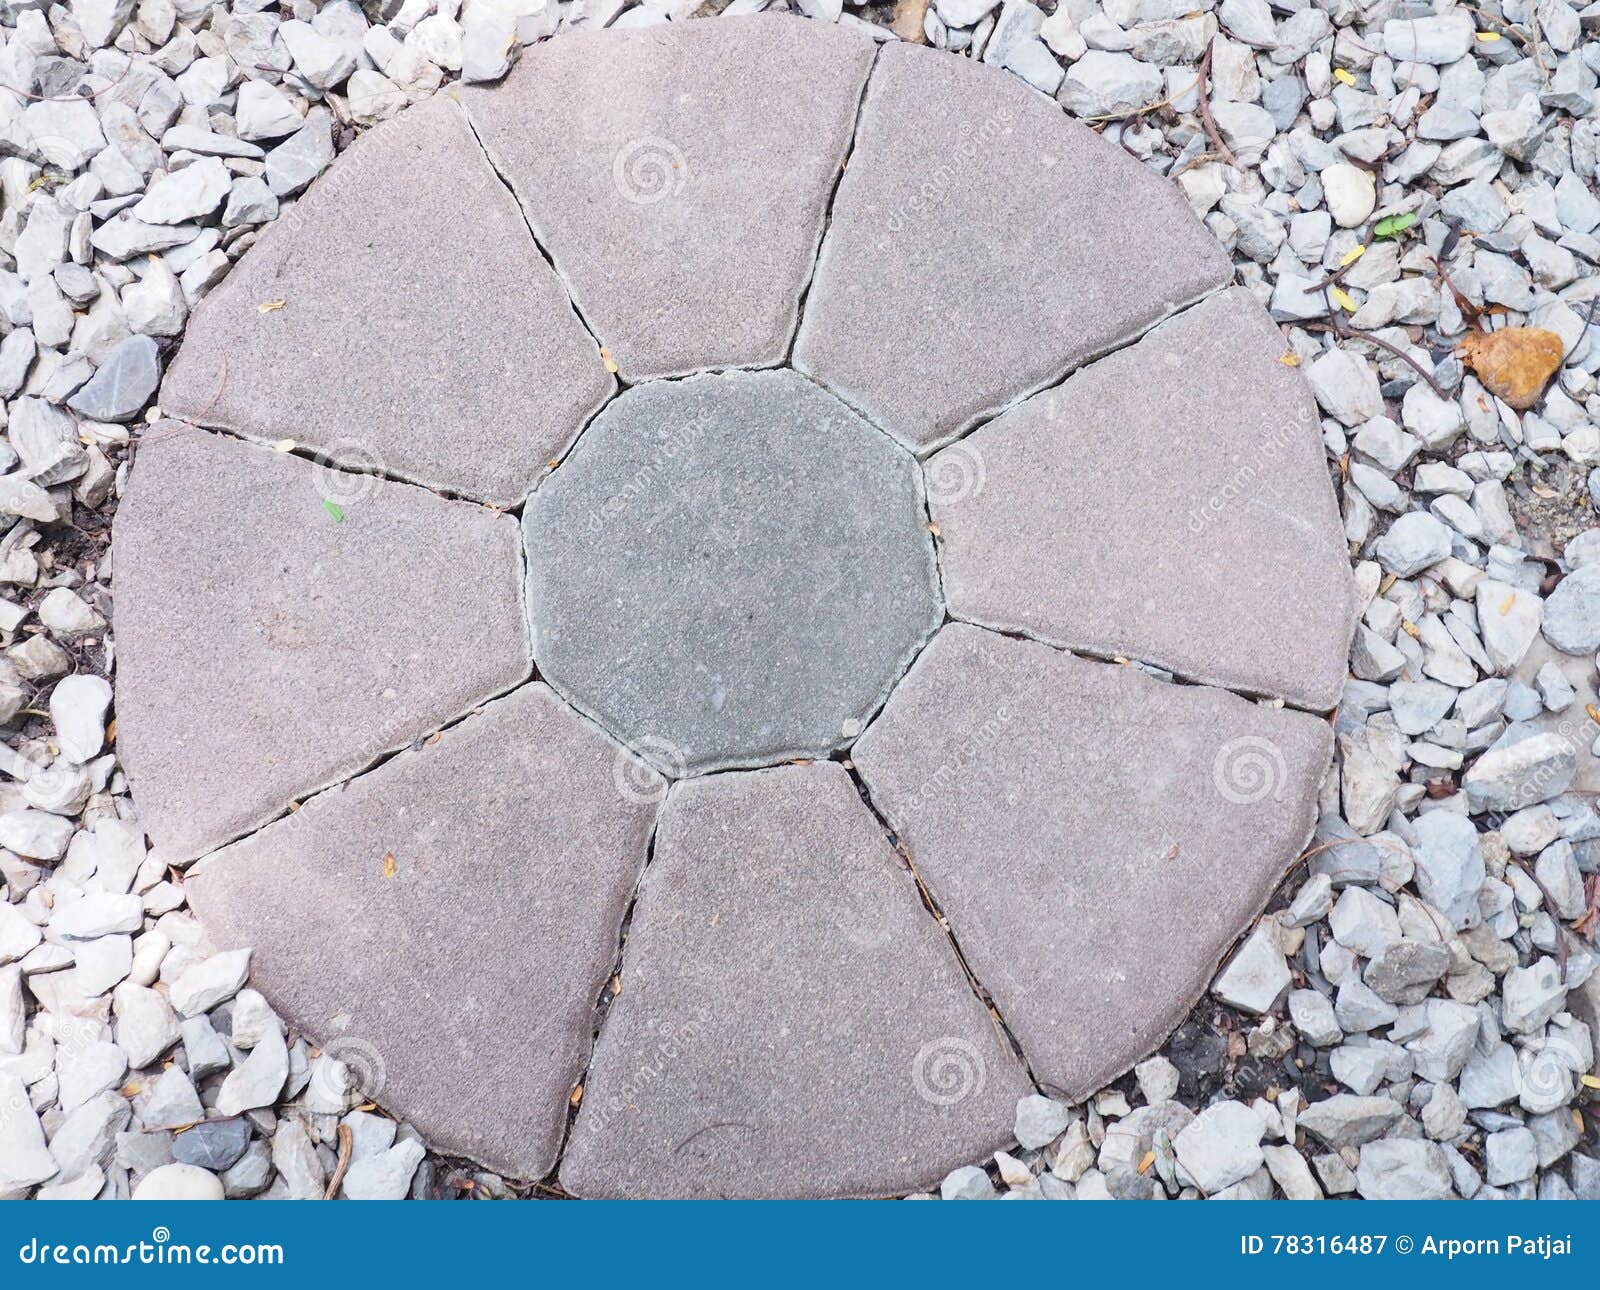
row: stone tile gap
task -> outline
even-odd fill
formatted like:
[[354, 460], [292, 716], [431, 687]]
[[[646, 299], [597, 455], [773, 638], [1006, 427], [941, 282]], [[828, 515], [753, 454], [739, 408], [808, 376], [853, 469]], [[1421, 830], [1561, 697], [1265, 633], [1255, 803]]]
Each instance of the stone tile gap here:
[[[483, 698], [470, 708], [417, 738], [377, 755], [358, 769], [349, 774], [306, 793], [293, 807], [286, 807], [277, 814], [219, 843], [184, 868], [185, 875], [199, 875], [210, 859], [221, 851], [253, 838], [272, 826], [296, 815], [315, 800], [343, 789], [354, 782], [371, 774], [404, 753], [426, 745], [431, 740], [471, 719], [490, 703], [503, 699], [540, 682], [530, 657], [528, 674], [513, 684]], [[610, 734], [601, 728], [609, 739]]]
[[870, 790], [854, 764], [841, 754], [833, 758], [840, 762], [864, 804], [897, 854], [904, 862], [917, 890], [920, 902], [942, 931], [974, 995], [985, 1008], [1004, 1041], [1017, 1057], [1036, 1090], [1043, 1090], [1030, 1059], [991, 995], [970, 966], [948, 917], [918, 870], [913, 856], [871, 795]]
[[946, 621], [962, 624], [999, 637], [1038, 644], [1059, 653], [1087, 661], [1122, 666], [1135, 666], [1151, 680], [1184, 688], [1207, 689], [1230, 694], [1252, 704], [1265, 702], [1331, 722], [1332, 714], [1328, 711], [1306, 707], [1275, 695], [1254, 692], [1201, 679], [1175, 671], [1155, 661], [1122, 654], [1096, 652], [1081, 646], [1072, 645], [1024, 630], [996, 625], [973, 618], [950, 614]]
[[[527, 206], [495, 156], [484, 142], [468, 108], [457, 100], [457, 105], [470, 134], [495, 176], [505, 188], [515, 203], [534, 247], [549, 266], [560, 284], [574, 315], [595, 342], [597, 349], [610, 353], [590, 321], [576, 302], [568, 279], [535, 229]], [[616, 384], [622, 384], [620, 373], [612, 372]]]
[[[654, 860], [663, 812], [676, 781], [669, 777], [666, 789], [657, 803], [646, 845], [644, 861], [631, 891], [619, 926], [616, 950], [611, 969], [601, 984], [593, 1009], [593, 1024], [588, 1053], [574, 1088], [587, 1091], [590, 1075], [606, 1022], [611, 1014], [611, 1003], [616, 995], [607, 996], [613, 981], [621, 981], [626, 946], [635, 910], [645, 878]], [[564, 1124], [554, 1163], [546, 1177], [559, 1188], [560, 1171], [582, 1103], [581, 1099], [575, 1104], [569, 1094]]]
[[833, 178], [825, 208], [822, 226], [812, 253], [810, 269], [801, 288], [796, 304], [794, 321], [781, 366], [793, 368], [794, 353], [804, 321], [806, 307], [824, 246], [832, 229], [834, 207], [841, 183], [855, 152], [862, 117], [873, 77], [882, 53], [883, 44], [875, 47], [858, 94], [848, 142], [838, 170]]
[[1032, 399], [1059, 387], [1100, 361], [1135, 345], [1155, 329], [1184, 315], [1218, 295], [1237, 286], [1231, 276], [1227, 281], [1210, 288], [1198, 295], [1180, 303], [1170, 311], [1152, 320], [1142, 328], [1069, 365], [1056, 375], [977, 417], [951, 437], [917, 450], [917, 456], [924, 461], [945, 448], [967, 439], [988, 425]]

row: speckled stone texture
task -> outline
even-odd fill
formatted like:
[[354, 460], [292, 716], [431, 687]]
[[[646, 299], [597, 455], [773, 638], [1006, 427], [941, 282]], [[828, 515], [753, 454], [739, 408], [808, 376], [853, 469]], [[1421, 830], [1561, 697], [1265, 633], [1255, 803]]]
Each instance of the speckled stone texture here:
[[1198, 305], [929, 459], [929, 505], [938, 524], [945, 589], [953, 616], [1100, 655], [1149, 661], [1188, 678], [1279, 698], [1320, 711], [1338, 703], [1356, 614], [1356, 595], [1311, 393], [1298, 371], [1277, 361], [1285, 347], [1269, 317], [1242, 288]]
[[[621, 920], [643, 864], [656, 808], [617, 789], [617, 769], [626, 754], [536, 683], [492, 703], [416, 751], [406, 751], [346, 787], [309, 800], [298, 813], [207, 859], [187, 885], [190, 900], [221, 947], [251, 946], [254, 984], [299, 1028], [370, 1081], [365, 1092], [403, 1110], [437, 1150], [468, 1155], [512, 1177], [539, 1178], [552, 1169], [566, 1125], [568, 1099], [589, 1057], [596, 1000], [615, 963]], [[643, 783], [651, 772], [634, 764], [628, 774]]]
[[409, 486], [369, 478], [336, 523], [324, 506], [320, 468], [297, 457], [165, 421], [141, 445], [115, 529], [118, 749], [151, 841], [171, 863], [191, 859], [280, 814], [290, 802], [359, 771], [376, 757], [428, 733], [529, 674], [515, 520]]
[[852, 755], [875, 803], [904, 842], [976, 976], [990, 992], [1039, 1080], [1075, 1101], [1096, 1090], [1156, 1047], [1203, 991], [1223, 952], [1255, 916], [1312, 831], [1318, 783], [1332, 756], [1331, 728], [1309, 714], [1255, 705], [1223, 691], [1158, 682], [1129, 667], [1088, 661], [1039, 645], [956, 623], [941, 630]]
[[916, 462], [906, 452], [806, 379], [790, 371], [706, 376], [630, 389], [602, 413], [569, 458], [532, 497], [524, 517], [535, 655], [542, 676], [631, 747], [673, 774], [825, 754], [857, 735], [943, 617]]
[[1230, 259], [1192, 215], [1180, 191], [1005, 72], [922, 48], [893, 44], [884, 47], [871, 79], [848, 169], [840, 185], [796, 346], [795, 363], [903, 441], [923, 451], [948, 441], [977, 420], [1038, 389], [1230, 279]]
[[462, 91], [475, 128], [522, 202], [536, 234], [569, 285], [574, 300], [629, 382], [712, 367], [774, 365], [787, 354], [831, 194], [847, 153], [875, 44], [863, 35], [784, 16], [765, 15], [624, 32], [578, 33], [529, 49], [502, 88]]
[[552, 270], [540, 255], [517, 207], [476, 144], [459, 106], [446, 95], [411, 109], [359, 139], [292, 210], [275, 223], [196, 310], [161, 391], [160, 404], [169, 415], [270, 441], [291, 437], [329, 460], [414, 481], [502, 506], [520, 502], [549, 460], [563, 452], [615, 384]]
[[675, 788], [664, 809], [652, 864], [641, 887], [623, 960], [621, 989], [605, 1021], [560, 1177], [580, 1197], [890, 1196], [935, 1183], [944, 1172], [1007, 1144], [1016, 1101], [1032, 1087], [966, 979], [944, 934], [922, 907], [914, 884], [843, 770], [832, 762], [691, 780]]

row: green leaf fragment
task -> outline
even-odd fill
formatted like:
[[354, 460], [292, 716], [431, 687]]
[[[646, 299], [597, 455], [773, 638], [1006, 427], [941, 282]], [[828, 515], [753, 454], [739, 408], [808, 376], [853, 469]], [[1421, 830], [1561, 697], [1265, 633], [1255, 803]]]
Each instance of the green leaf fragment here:
[[331, 500], [324, 500], [323, 506], [328, 515], [336, 522], [343, 522], [344, 516], [343, 508]]
[[1417, 222], [1417, 216], [1415, 212], [1409, 212], [1384, 218], [1378, 221], [1373, 231], [1376, 238], [1394, 238]]

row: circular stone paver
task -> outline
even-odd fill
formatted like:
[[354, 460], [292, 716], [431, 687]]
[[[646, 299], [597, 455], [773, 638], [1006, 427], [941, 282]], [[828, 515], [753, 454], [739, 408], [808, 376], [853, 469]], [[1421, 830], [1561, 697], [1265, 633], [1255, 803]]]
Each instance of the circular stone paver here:
[[286, 1017], [438, 1147], [582, 1195], [885, 1195], [911, 1191], [1010, 1142], [1016, 1098], [1036, 1088], [1079, 1098], [1157, 1047], [1303, 846], [1314, 823], [1356, 600], [1309, 395], [1277, 332], [1175, 189], [1002, 71], [841, 29], [763, 16], [573, 36], [529, 49], [505, 83], [414, 107], [359, 139], [200, 305], [161, 392], [169, 421], [144, 438], [115, 527], [118, 746], [156, 852], [190, 870], [187, 893], [219, 948], [252, 948], [254, 982]]
[[793, 372], [727, 373], [645, 385], [624, 393], [602, 413], [558, 472], [531, 499], [525, 511], [529, 612], [541, 673], [556, 689], [662, 770], [677, 774], [824, 755], [854, 739], [944, 616], [917, 464], [911, 455], [815, 385]]

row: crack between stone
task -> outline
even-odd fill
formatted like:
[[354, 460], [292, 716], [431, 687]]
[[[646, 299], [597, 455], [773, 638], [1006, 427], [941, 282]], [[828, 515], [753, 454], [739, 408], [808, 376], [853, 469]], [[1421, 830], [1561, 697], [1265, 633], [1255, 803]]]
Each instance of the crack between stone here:
[[582, 1097], [574, 1104], [571, 1094], [580, 1089], [586, 1092], [605, 1023], [619, 991], [611, 994], [612, 981], [621, 981], [623, 961], [636, 906], [647, 874], [654, 860], [662, 819], [671, 790], [671, 781], [668, 781], [659, 800], [646, 844], [644, 859], [625, 906], [618, 932], [616, 949], [611, 968], [600, 984], [592, 1012], [592, 1030], [589, 1048], [578, 1079], [569, 1092], [566, 1120], [553, 1167], [546, 1177], [547, 1183], [566, 1195], [559, 1182], [560, 1169], [578, 1116], [582, 1109]]
[[924, 461], [939, 451], [967, 439], [986, 426], [1036, 396], [1059, 386], [1096, 363], [1138, 343], [1156, 328], [1181, 316], [1235, 285], [1231, 275], [1227, 280], [1175, 305], [1169, 310], [1129, 334], [1114, 340], [1074, 361], [1070, 362], [1050, 376], [987, 412], [978, 414], [954, 434], [935, 443], [915, 449], [916, 455]]
[[[521, 217], [535, 250], [548, 265], [563, 291], [576, 319], [590, 336], [598, 349], [609, 355], [610, 351], [604, 344], [597, 331], [578, 303], [570, 282], [534, 228], [528, 209], [513, 183], [504, 171], [479, 133], [470, 111], [465, 104], [457, 103], [469, 133], [479, 148], [486, 163], [507, 192]], [[613, 376], [618, 378], [618, 385], [624, 385], [618, 373], [612, 372]]]
[[949, 920], [917, 868], [913, 857], [888, 818], [872, 798], [870, 790], [852, 760], [842, 756], [836, 759], [849, 776], [866, 808], [874, 818], [911, 876], [923, 906], [945, 937], [974, 996], [986, 1010], [1001, 1042], [1013, 1052], [1037, 1092], [1043, 1089], [1031, 1063], [1015, 1033], [1007, 1022], [990, 994], [972, 969]]
[[[339, 461], [313, 446], [294, 442], [292, 446], [283, 448], [276, 446], [286, 440], [272, 440], [223, 424], [174, 416], [172, 420], [205, 433], [218, 435], [255, 448], [299, 459], [346, 476], [375, 478], [385, 482], [426, 491], [445, 500], [476, 506], [503, 514], [520, 514], [522, 502], [502, 507], [478, 497], [428, 483], [383, 467], [359, 468]], [[144, 444], [142, 437], [135, 452]]]
[[186, 875], [197, 875], [220, 852], [248, 840], [305, 809], [310, 802], [327, 794], [342, 790], [357, 780], [369, 775], [399, 756], [427, 746], [430, 741], [479, 714], [489, 704], [509, 696], [530, 685], [540, 683], [530, 647], [525, 671], [518, 680], [475, 701], [469, 708], [406, 742], [378, 753], [355, 770], [305, 792], [292, 807], [286, 807], [269, 818], [241, 831], [212, 847], [183, 867]]
[[[1331, 709], [1310, 708], [1279, 696], [1202, 679], [1176, 671], [1159, 663], [1130, 655], [1096, 651], [1082, 646], [1071, 646], [1033, 634], [1024, 629], [1004, 627], [952, 614], [949, 621], [963, 624], [1000, 637], [1038, 644], [1059, 653], [1091, 662], [1113, 665], [1135, 666], [1152, 680], [1185, 688], [1202, 688], [1228, 694], [1257, 706], [1273, 706], [1326, 720], [1331, 720]], [[1163, 675], [1154, 675], [1151, 669]]]
[[832, 227], [835, 203], [846, 172], [856, 149], [868, 92], [883, 46], [876, 44], [861, 84], [843, 157], [828, 194], [822, 225], [811, 260], [811, 266], [797, 300], [794, 324], [784, 356], [779, 365], [793, 368], [794, 353], [805, 321], [805, 312], [820, 263], [822, 254]]

